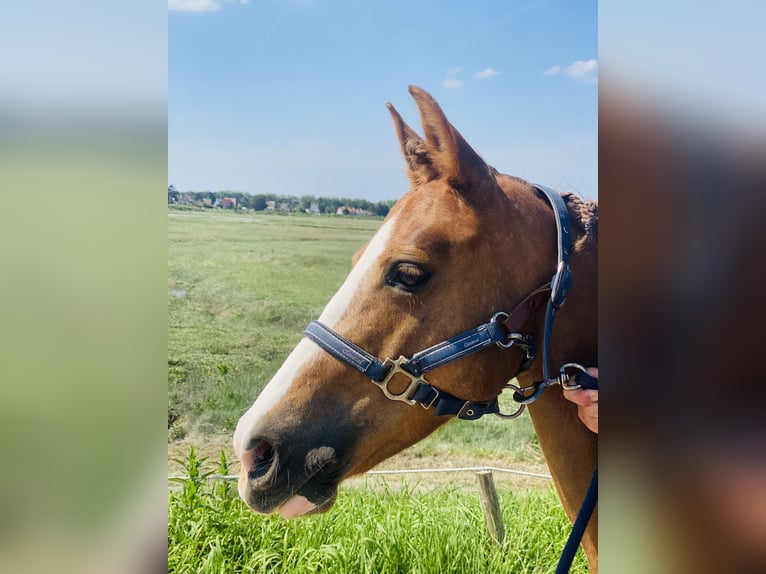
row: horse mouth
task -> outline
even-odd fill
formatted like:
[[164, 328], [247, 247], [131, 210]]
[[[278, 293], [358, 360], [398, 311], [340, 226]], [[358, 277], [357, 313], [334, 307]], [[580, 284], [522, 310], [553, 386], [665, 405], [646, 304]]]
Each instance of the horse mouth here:
[[335, 454], [335, 450], [330, 447], [317, 447], [309, 450], [298, 461], [280, 454], [279, 448], [267, 440], [259, 439], [246, 453], [239, 485], [240, 496], [252, 510], [260, 514], [270, 514], [277, 511], [285, 518], [290, 518], [326, 512], [332, 507], [337, 496], [337, 488], [342, 475]]

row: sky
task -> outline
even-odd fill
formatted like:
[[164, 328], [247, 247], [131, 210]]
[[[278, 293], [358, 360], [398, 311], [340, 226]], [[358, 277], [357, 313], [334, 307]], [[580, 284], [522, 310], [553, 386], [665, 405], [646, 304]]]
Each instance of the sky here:
[[722, 1], [718, 0], [643, 0], [639, 3], [622, 0], [602, 0], [599, 4], [599, 48], [609, 86], [616, 85], [626, 92], [668, 107], [672, 115], [693, 116], [702, 123], [720, 122], [730, 128], [763, 131], [766, 121], [766, 74], [762, 73], [766, 42], [764, 27], [766, 20], [766, 3], [759, 0]]
[[235, 190], [247, 192], [363, 198], [374, 201], [399, 198], [410, 188], [385, 102], [392, 102], [412, 127], [420, 131], [417, 111], [406, 89], [411, 83], [427, 90], [436, 98], [455, 127], [488, 162], [502, 172], [560, 189], [572, 190], [589, 199], [597, 199], [597, 105], [598, 75], [597, 2], [559, 0], [510, 2], [506, 0], [451, 1], [271, 0], [168, 0], [168, 182], [180, 190]]

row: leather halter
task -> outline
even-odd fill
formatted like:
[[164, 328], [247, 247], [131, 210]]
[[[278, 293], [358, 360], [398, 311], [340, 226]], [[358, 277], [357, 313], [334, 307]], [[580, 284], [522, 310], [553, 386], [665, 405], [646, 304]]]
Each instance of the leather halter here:
[[[506, 387], [515, 389], [514, 398], [520, 405], [519, 410], [511, 414], [501, 414], [497, 398], [490, 401], [478, 402], [461, 399], [434, 387], [424, 378], [426, 372], [496, 344], [503, 348], [517, 347], [525, 351], [525, 358], [519, 370], [510, 379], [531, 366], [536, 356], [534, 335], [519, 332], [531, 315], [547, 300], [542, 349], [542, 367], [544, 381], [550, 381], [549, 352], [550, 339], [556, 312], [563, 304], [569, 292], [572, 280], [568, 262], [571, 249], [571, 233], [568, 213], [563, 199], [557, 192], [545, 186], [533, 184], [533, 188], [541, 193], [552, 206], [555, 217], [558, 241], [558, 254], [556, 270], [550, 282], [534, 290], [509, 313], [497, 312], [485, 323], [408, 357], [380, 360], [318, 321], [312, 321], [304, 331], [304, 335], [333, 357], [362, 373], [381, 389], [387, 398], [413, 405], [417, 403], [427, 409], [433, 406], [435, 416], [453, 415], [466, 420], [475, 420], [486, 414], [493, 414], [510, 419], [521, 414], [525, 404], [536, 399], [546, 386], [538, 385], [531, 396], [525, 396], [524, 390], [507, 383]], [[391, 391], [389, 384], [397, 374], [410, 379], [405, 391], [397, 393]]]

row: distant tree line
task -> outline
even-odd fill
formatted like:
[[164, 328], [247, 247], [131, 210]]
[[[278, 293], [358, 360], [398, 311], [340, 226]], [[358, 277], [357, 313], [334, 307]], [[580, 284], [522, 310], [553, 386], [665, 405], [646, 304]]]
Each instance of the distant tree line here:
[[345, 213], [352, 213], [361, 210], [375, 216], [386, 216], [396, 200], [387, 200], [375, 202], [357, 198], [319, 197], [312, 195], [304, 195], [300, 197], [289, 195], [281, 195], [270, 193], [258, 194], [229, 190], [213, 191], [194, 191], [180, 192], [172, 184], [168, 189], [168, 203], [192, 203], [209, 207], [220, 205], [224, 198], [235, 198], [237, 202], [237, 208], [258, 211], [267, 210], [268, 202], [272, 202], [276, 211], [301, 212], [309, 212], [327, 214], [335, 214], [340, 210]]

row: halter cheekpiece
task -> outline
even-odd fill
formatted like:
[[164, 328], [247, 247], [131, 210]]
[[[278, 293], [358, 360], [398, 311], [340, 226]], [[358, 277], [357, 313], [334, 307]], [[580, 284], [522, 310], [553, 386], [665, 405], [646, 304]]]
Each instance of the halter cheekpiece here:
[[[558, 241], [558, 258], [556, 270], [550, 282], [534, 290], [510, 312], [497, 312], [485, 323], [408, 357], [380, 360], [318, 321], [312, 321], [304, 331], [304, 335], [333, 357], [362, 373], [378, 386], [388, 399], [413, 405], [417, 403], [426, 409], [433, 407], [435, 416], [453, 415], [465, 420], [475, 420], [486, 414], [494, 414], [503, 418], [513, 418], [521, 414], [526, 404], [535, 401], [547, 386], [559, 384], [566, 389], [595, 388], [595, 380], [588, 376], [581, 364], [566, 363], [556, 377], [550, 378], [549, 361], [550, 338], [556, 312], [564, 304], [572, 283], [569, 262], [571, 247], [571, 235], [569, 217], [564, 200], [557, 192], [545, 186], [532, 185], [548, 200], [554, 211]], [[504, 348], [516, 347], [526, 353], [520, 368], [514, 376], [530, 367], [536, 357], [535, 336], [519, 332], [529, 316], [547, 301], [542, 348], [542, 362], [543, 380], [522, 389], [509, 383], [504, 386], [513, 390], [513, 398], [520, 406], [514, 413], [506, 414], [501, 412], [497, 398], [484, 402], [468, 401], [454, 396], [431, 385], [423, 376], [429, 371], [494, 345]], [[405, 389], [400, 392], [392, 392], [390, 384], [398, 375], [410, 379]], [[575, 376], [568, 374], [573, 370], [577, 372]], [[574, 377], [575, 383], [568, 382]]]

